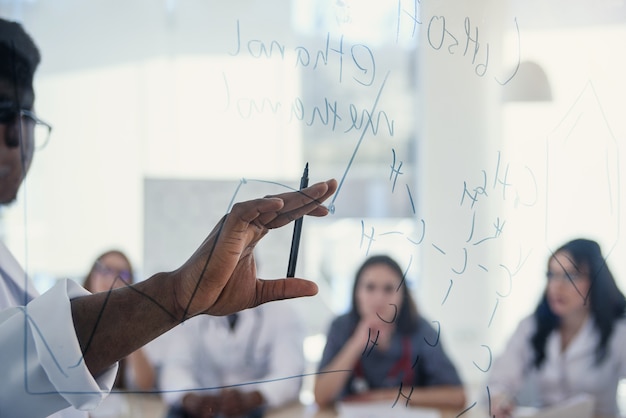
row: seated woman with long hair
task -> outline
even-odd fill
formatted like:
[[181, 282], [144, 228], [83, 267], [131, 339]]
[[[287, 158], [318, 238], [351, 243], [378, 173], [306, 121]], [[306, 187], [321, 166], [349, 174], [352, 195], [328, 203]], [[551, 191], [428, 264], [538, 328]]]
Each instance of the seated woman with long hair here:
[[565, 244], [551, 254], [548, 260], [546, 288], [533, 314], [521, 321], [501, 354], [493, 363], [488, 380], [491, 397], [490, 412], [498, 418], [512, 416], [523, 388], [532, 387], [531, 406], [545, 407], [557, 404], [581, 394], [590, 395], [595, 400], [595, 417], [619, 417], [619, 412], [616, 397], [619, 380], [626, 377], [626, 321], [624, 317], [626, 301], [618, 287], [597, 242], [586, 239], [575, 239]]
[[404, 279], [404, 273], [396, 261], [384, 254], [368, 258], [357, 271], [352, 294], [352, 306], [350, 312], [334, 319], [331, 324], [315, 384], [314, 392], [316, 403], [323, 408], [338, 400], [349, 401], [389, 401], [390, 405], [398, 399], [404, 405], [454, 409], [462, 409], [466, 401], [464, 388], [455, 367], [444, 351], [437, 332], [426, 319], [419, 315]]

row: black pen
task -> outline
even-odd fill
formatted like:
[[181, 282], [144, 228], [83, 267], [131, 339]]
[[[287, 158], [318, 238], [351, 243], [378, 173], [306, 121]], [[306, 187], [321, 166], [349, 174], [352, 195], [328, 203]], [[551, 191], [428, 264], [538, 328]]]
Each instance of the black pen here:
[[[300, 240], [302, 227], [303, 217], [301, 217], [295, 220], [294, 228], [291, 245], [290, 254], [288, 265], [287, 276], [285, 277], [295, 277], [295, 272]], [[308, 161], [305, 166], [303, 174], [300, 183], [300, 190], [307, 188], [309, 179], [308, 176]]]

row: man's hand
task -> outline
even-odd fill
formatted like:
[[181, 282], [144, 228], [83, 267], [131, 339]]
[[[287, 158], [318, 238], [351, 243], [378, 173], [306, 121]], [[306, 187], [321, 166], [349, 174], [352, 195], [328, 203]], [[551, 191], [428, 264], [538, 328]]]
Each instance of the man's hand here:
[[197, 250], [179, 269], [172, 273], [175, 277], [174, 290], [178, 310], [177, 315], [181, 321], [202, 313], [213, 315], [225, 315], [257, 306], [270, 301], [313, 295], [317, 293], [316, 283], [297, 278], [266, 280], [256, 278], [256, 267], [253, 252], [256, 245], [270, 229], [279, 228], [305, 215], [324, 216], [328, 214], [328, 209], [321, 204], [337, 190], [337, 183], [334, 179], [324, 182], [318, 183], [299, 191], [281, 194], [235, 204], [230, 213], [224, 216]]
[[221, 413], [226, 417], [234, 417], [247, 416], [252, 411], [261, 406], [264, 402], [263, 397], [259, 391], [249, 392], [243, 392], [236, 389], [232, 389], [228, 388], [223, 390], [220, 395], [221, 401]]
[[186, 394], [182, 400], [182, 407], [186, 414], [194, 418], [211, 418], [215, 417], [220, 413], [221, 407], [221, 401], [219, 396], [212, 395], [208, 395]]

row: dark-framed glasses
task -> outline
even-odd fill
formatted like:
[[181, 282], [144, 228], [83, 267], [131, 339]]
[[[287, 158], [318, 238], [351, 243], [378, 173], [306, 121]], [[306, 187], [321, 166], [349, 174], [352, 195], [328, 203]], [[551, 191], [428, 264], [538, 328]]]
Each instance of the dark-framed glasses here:
[[115, 278], [119, 278], [123, 280], [123, 281], [127, 283], [131, 283], [132, 279], [132, 274], [129, 270], [125, 269], [119, 269], [109, 266], [105, 264], [100, 261], [96, 261], [94, 265], [94, 270], [99, 273], [103, 276], [107, 276]]
[[38, 118], [32, 110], [26, 109], [17, 109], [13, 103], [0, 103], [0, 124], [5, 124], [7, 125], [15, 123], [18, 119], [18, 114], [21, 124], [22, 136], [28, 140], [27, 144], [34, 144], [34, 150], [41, 150], [48, 144], [51, 134], [52, 126], [48, 123]]

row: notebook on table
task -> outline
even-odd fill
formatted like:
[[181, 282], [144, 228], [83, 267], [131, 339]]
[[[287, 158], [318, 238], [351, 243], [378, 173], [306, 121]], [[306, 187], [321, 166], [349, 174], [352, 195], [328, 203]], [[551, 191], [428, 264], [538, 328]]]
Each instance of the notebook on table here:
[[338, 418], [379, 418], [383, 417], [388, 418], [441, 418], [441, 413], [436, 409], [413, 407], [406, 407], [403, 403], [399, 403], [392, 407], [392, 403], [388, 401], [384, 402], [340, 402], [337, 406]]
[[592, 396], [584, 394], [582, 394], [556, 405], [544, 408], [531, 408], [523, 407], [517, 408], [514, 414], [514, 418], [593, 418], [594, 406], [594, 400]]

